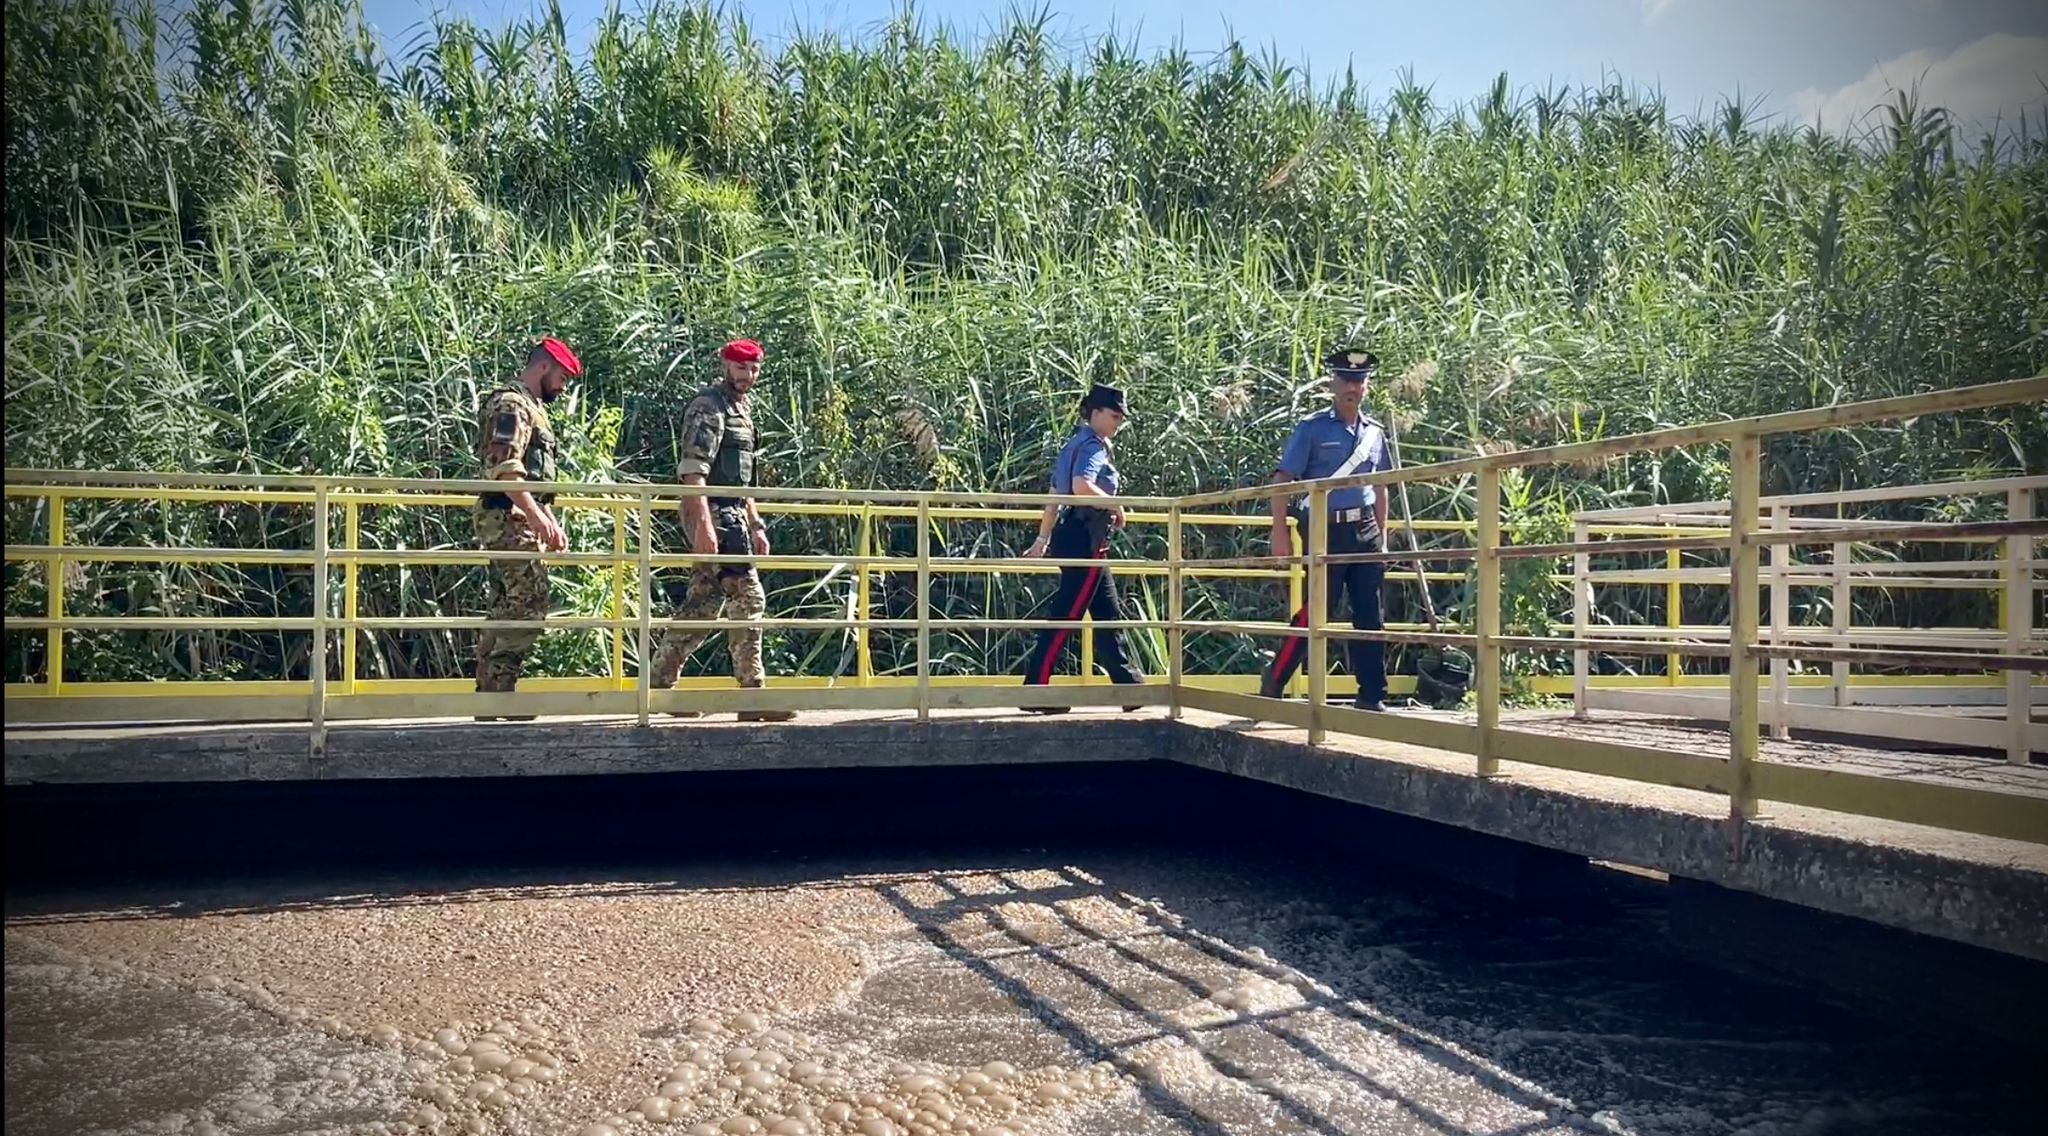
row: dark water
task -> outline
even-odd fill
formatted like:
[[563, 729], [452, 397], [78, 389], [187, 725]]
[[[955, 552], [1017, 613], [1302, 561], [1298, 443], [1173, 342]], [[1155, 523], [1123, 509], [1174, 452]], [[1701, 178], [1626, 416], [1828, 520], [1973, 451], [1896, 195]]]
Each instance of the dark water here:
[[[1106, 1063], [1124, 1086], [1040, 1126], [1078, 1133], [1417, 1133], [1926, 1134], [2040, 1132], [2037, 1058], [1886, 1007], [1886, 991], [1874, 988], [1862, 1013], [1688, 961], [1674, 942], [1663, 883], [1595, 869], [1565, 898], [1519, 905], [1438, 881], [1332, 832], [1373, 826], [1375, 815], [1168, 770], [1139, 769], [785, 779], [615, 779], [566, 785], [410, 785], [260, 792], [260, 816], [236, 793], [10, 794], [5, 1106], [7, 1132], [352, 1132], [408, 1115], [403, 1058], [290, 1027], [233, 1000], [47, 954], [33, 944], [34, 922], [70, 911], [172, 905], [180, 912], [439, 894], [481, 885], [571, 888], [657, 879], [678, 890], [856, 882], [899, 910], [903, 928], [870, 944], [877, 966], [852, 1000], [806, 1014], [800, 1028], [835, 1043], [927, 1062], [977, 1062], [993, 1050], [1019, 1065]], [[650, 795], [695, 801], [694, 820], [662, 831], [593, 822], [641, 809]], [[492, 823], [455, 826], [463, 839], [368, 840], [453, 807]], [[1787, 942], [1785, 949], [1826, 952], [1826, 942]], [[543, 840], [524, 818], [552, 818]]]

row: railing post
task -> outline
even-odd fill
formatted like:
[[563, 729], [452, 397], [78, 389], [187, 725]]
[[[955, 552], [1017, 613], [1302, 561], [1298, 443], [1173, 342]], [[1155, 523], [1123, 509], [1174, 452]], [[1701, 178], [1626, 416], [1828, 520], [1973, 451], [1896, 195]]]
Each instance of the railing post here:
[[345, 695], [354, 695], [358, 676], [358, 633], [355, 625], [359, 617], [359, 565], [354, 554], [360, 551], [360, 503], [349, 499], [345, 506], [345, 547], [350, 554], [343, 567], [344, 603], [342, 665], [342, 688]]
[[929, 498], [920, 494], [917, 504], [916, 567], [917, 574], [916, 597], [917, 610], [916, 707], [918, 720], [925, 723], [930, 717], [930, 526], [931, 522]]
[[1306, 607], [1305, 624], [1307, 657], [1309, 726], [1308, 743], [1312, 746], [1323, 744], [1326, 733], [1324, 722], [1327, 697], [1329, 642], [1324, 633], [1324, 626], [1328, 621], [1329, 592], [1325, 560], [1329, 554], [1328, 490], [1316, 488], [1309, 493], [1308, 548], [1305, 570]]
[[[1677, 638], [1678, 629], [1683, 626], [1682, 586], [1679, 574], [1683, 563], [1681, 550], [1673, 548], [1666, 551], [1666, 569], [1672, 575], [1666, 586], [1666, 625], [1673, 640]], [[1675, 651], [1666, 655], [1666, 687], [1676, 687], [1680, 685], [1680, 680], [1683, 670], [1683, 656]]]
[[1500, 775], [1496, 733], [1498, 726], [1502, 678], [1501, 653], [1499, 642], [1501, 615], [1501, 579], [1500, 468], [1489, 463], [1478, 471], [1476, 500], [1478, 588], [1476, 622], [1477, 655], [1476, 664], [1477, 713], [1479, 734], [1476, 773], [1483, 778]]
[[1168, 675], [1171, 717], [1177, 719], [1183, 716], [1182, 685], [1184, 681], [1183, 636], [1181, 625], [1184, 605], [1183, 588], [1183, 532], [1180, 506], [1176, 503], [1168, 508]]
[[[1790, 587], [1787, 580], [1794, 563], [1794, 547], [1788, 544], [1774, 544], [1769, 548], [1773, 573], [1771, 592], [1771, 626], [1770, 643], [1780, 645], [1785, 642], [1789, 623], [1789, 603]], [[1790, 739], [1788, 708], [1790, 659], [1775, 655], [1771, 661], [1772, 691], [1772, 736], [1779, 740]], [[1792, 526], [1788, 507], [1777, 505], [1771, 509], [1771, 529], [1788, 531]]]
[[[1589, 636], [1592, 602], [1592, 583], [1590, 579], [1590, 553], [1580, 552], [1573, 556], [1573, 637], [1582, 640]], [[1588, 697], [1590, 670], [1590, 652], [1582, 647], [1573, 650], [1573, 673], [1574, 717], [1583, 721], [1589, 717]], [[1573, 527], [1573, 542], [1584, 545], [1590, 538], [1590, 527], [1584, 520], [1576, 520]]]
[[[2005, 624], [2008, 654], [2019, 655], [2027, 653], [2030, 647], [2034, 608], [2032, 574], [2028, 565], [2033, 538], [2016, 533], [2006, 538], [2005, 591]], [[2008, 759], [2013, 764], [2028, 764], [2031, 703], [2031, 676], [2029, 672], [2015, 669], [2006, 671], [2008, 738]], [[2014, 520], [2032, 519], [2034, 512], [2033, 494], [2028, 488], [2021, 487], [2008, 490], [2008, 518]]]
[[[1853, 594], [1850, 572], [1853, 556], [1853, 543], [1837, 542], [1833, 546], [1834, 565], [1831, 604], [1831, 630], [1834, 635], [1833, 646], [1847, 646], [1853, 615]], [[1840, 659], [1830, 663], [1834, 706], [1845, 707], [1853, 704], [1853, 693], [1850, 683], [1851, 664]]]
[[610, 669], [613, 690], [621, 690], [624, 686], [625, 633], [624, 610], [628, 566], [625, 560], [627, 553], [627, 525], [624, 508], [614, 504], [610, 509], [613, 522], [613, 572], [611, 606], [611, 618], [615, 621], [610, 630], [612, 647]]
[[312, 745], [315, 755], [324, 751], [325, 705], [327, 687], [327, 645], [329, 605], [329, 485], [323, 478], [315, 485], [314, 522], [314, 557], [312, 587], [312, 612], [313, 628], [309, 662], [312, 687], [309, 707], [312, 730]]
[[[1307, 550], [1308, 534], [1302, 531], [1291, 514], [1284, 520], [1290, 534], [1289, 548], [1296, 553], [1289, 558], [1287, 569], [1289, 598], [1286, 613], [1287, 619], [1291, 620], [1293, 612], [1306, 610], [1307, 601], [1304, 585], [1305, 576], [1304, 559]], [[1306, 679], [1306, 667], [1288, 684], [1292, 690], [1283, 690], [1279, 693], [1283, 697], [1300, 690]]]
[[[60, 552], [47, 562], [46, 597], [46, 614], [53, 621], [65, 618], [65, 562]], [[46, 659], [47, 681], [50, 695], [55, 696], [62, 694], [64, 666], [64, 633], [61, 627], [53, 625], [46, 633]], [[61, 549], [66, 541], [65, 515], [67, 498], [63, 493], [51, 493], [49, 497], [49, 542], [53, 548]]]
[[867, 503], [862, 509], [857, 547], [860, 560], [855, 573], [856, 598], [855, 609], [857, 618], [862, 622], [855, 628], [856, 658], [856, 682], [859, 687], [870, 687], [873, 682], [870, 629], [865, 623], [872, 617], [871, 568], [867, 558], [873, 556], [873, 506]]
[[1074, 632], [1079, 639], [1080, 650], [1079, 683], [1084, 686], [1090, 684], [1095, 670], [1095, 662], [1092, 612], [1084, 609], [1081, 618], [1082, 626]]
[[1758, 523], [1759, 519], [1761, 445], [1759, 436], [1744, 431], [1731, 439], [1730, 582], [1731, 604], [1729, 710], [1731, 773], [1731, 817], [1752, 818], [1757, 812], [1753, 770], [1759, 750], [1759, 667], [1752, 649], [1758, 639], [1760, 608]]
[[639, 525], [637, 560], [639, 583], [639, 607], [637, 624], [638, 658], [636, 685], [636, 710], [638, 726], [650, 726], [651, 682], [653, 666], [651, 624], [653, 604], [652, 573], [653, 498], [650, 486], [642, 485], [636, 488], [636, 501]]

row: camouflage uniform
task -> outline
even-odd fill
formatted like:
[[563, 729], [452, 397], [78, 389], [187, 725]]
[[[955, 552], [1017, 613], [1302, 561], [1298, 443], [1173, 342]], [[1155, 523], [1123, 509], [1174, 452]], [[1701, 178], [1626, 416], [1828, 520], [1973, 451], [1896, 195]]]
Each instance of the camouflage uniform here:
[[[747, 407], [720, 383], [705, 390], [688, 406], [683, 427], [679, 477], [702, 476], [709, 485], [742, 488], [756, 485], [756, 435]], [[765, 611], [765, 592], [752, 564], [697, 565], [684, 601], [673, 612], [672, 619], [711, 620], [730, 616], [746, 622], [760, 619]], [[709, 500], [719, 553], [743, 555], [753, 552], [750, 522], [745, 497], [714, 497]], [[709, 635], [709, 631], [674, 628], [663, 632], [651, 679], [654, 689], [673, 687], [687, 658]], [[735, 678], [742, 687], [764, 686], [761, 629], [743, 624], [726, 631]], [[686, 505], [684, 512], [686, 532], [689, 513]]]
[[[489, 570], [497, 600], [487, 615], [491, 620], [538, 620], [546, 617], [550, 604], [549, 578], [538, 556], [543, 550], [537, 533], [504, 493], [482, 494], [473, 511], [474, 532], [484, 550], [531, 552], [535, 559], [493, 561]], [[553, 481], [557, 444], [544, 406], [516, 382], [493, 391], [483, 402], [478, 419], [477, 452], [487, 478], [494, 479], [507, 472], [520, 472], [528, 483]], [[484, 630], [477, 645], [477, 691], [508, 692], [514, 690], [528, 652], [541, 635], [540, 629]], [[551, 504], [552, 494], [535, 493], [538, 503]]]

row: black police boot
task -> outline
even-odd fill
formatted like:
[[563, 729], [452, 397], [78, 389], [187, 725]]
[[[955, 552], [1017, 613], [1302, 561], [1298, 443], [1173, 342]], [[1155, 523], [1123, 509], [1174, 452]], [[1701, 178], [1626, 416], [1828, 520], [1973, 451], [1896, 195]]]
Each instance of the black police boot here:
[[[1112, 682], [1117, 685], [1141, 685], [1144, 681], [1142, 676], [1126, 666], [1119, 671], [1112, 671]], [[1121, 707], [1123, 713], [1132, 713], [1144, 708], [1140, 705], [1126, 704]]]

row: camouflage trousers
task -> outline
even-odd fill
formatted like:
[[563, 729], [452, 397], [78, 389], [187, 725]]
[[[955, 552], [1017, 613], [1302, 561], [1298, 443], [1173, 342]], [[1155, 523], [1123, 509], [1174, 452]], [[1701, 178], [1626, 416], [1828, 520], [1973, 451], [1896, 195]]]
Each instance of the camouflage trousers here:
[[[702, 564], [695, 569], [685, 600], [673, 610], [672, 619], [711, 620], [729, 617], [745, 621], [759, 620], [765, 612], [765, 594], [757, 571]], [[673, 628], [663, 632], [651, 677], [653, 689], [668, 689], [674, 685], [688, 656], [711, 635], [711, 631]], [[732, 655], [734, 676], [742, 687], [758, 687], [764, 684], [761, 629], [743, 623], [724, 632]]]
[[[537, 620], [545, 617], [550, 607], [549, 577], [537, 554], [542, 551], [539, 539], [523, 515], [514, 510], [477, 507], [473, 510], [474, 529], [480, 548], [493, 551], [519, 551], [536, 553], [535, 559], [494, 561], [489, 570], [495, 600], [487, 615], [490, 620]], [[481, 692], [506, 692], [513, 691], [529, 652], [542, 633], [539, 629], [484, 630], [477, 645], [476, 689]]]

